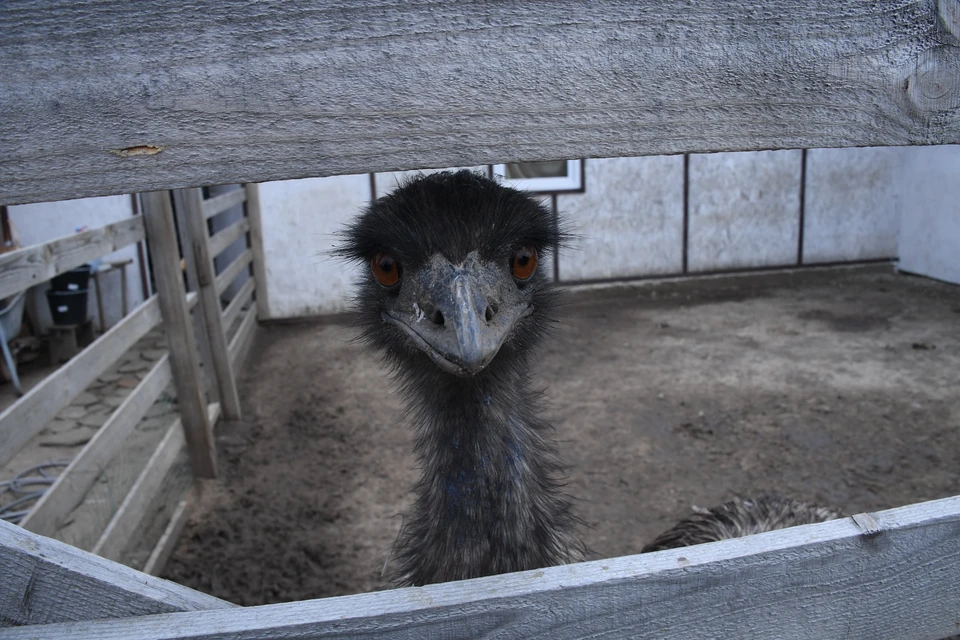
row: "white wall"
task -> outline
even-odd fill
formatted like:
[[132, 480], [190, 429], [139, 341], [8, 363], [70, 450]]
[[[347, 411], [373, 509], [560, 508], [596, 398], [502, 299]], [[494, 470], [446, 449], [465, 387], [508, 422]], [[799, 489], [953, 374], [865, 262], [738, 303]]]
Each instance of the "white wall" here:
[[[133, 203], [130, 195], [122, 195], [55, 202], [12, 206], [8, 208], [9, 216], [15, 227], [22, 246], [44, 243], [60, 237], [74, 234], [77, 228], [83, 226], [93, 229], [133, 216]], [[132, 309], [144, 299], [142, 289], [139, 260], [135, 243], [105, 257], [103, 261], [112, 260], [132, 259], [133, 263], [126, 267], [128, 304], [128, 309]], [[102, 276], [102, 290], [104, 298], [104, 312], [107, 328], [121, 319], [121, 295], [119, 270]], [[31, 289], [32, 305], [43, 329], [49, 327], [52, 323], [44, 292], [49, 286], [45, 283]], [[88, 299], [89, 316], [96, 320], [98, 316], [92, 277]]]
[[343, 311], [350, 307], [350, 296], [356, 276], [356, 268], [330, 256], [330, 252], [337, 243], [337, 234], [369, 203], [371, 194], [369, 176], [364, 174], [264, 183], [260, 185], [261, 216], [263, 224], [263, 239], [270, 318], [287, 318]]
[[900, 181], [903, 186], [903, 215], [901, 221], [899, 244], [899, 266], [901, 270], [942, 280], [960, 285], [960, 145], [903, 149], [903, 169]]

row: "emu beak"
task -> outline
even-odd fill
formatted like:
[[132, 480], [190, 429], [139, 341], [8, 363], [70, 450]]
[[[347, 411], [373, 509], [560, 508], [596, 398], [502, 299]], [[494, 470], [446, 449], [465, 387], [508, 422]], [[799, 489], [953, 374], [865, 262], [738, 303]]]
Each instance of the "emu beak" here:
[[437, 260], [425, 266], [416, 283], [419, 295], [414, 296], [421, 302], [411, 303], [411, 314], [392, 312], [382, 314], [384, 320], [404, 330], [417, 346], [423, 351], [445, 372], [460, 376], [474, 376], [490, 364], [510, 335], [516, 323], [532, 311], [532, 306], [519, 300], [507, 301], [502, 294], [502, 275], [491, 265], [485, 265], [472, 253], [462, 265], [454, 266], [445, 260], [438, 264]]

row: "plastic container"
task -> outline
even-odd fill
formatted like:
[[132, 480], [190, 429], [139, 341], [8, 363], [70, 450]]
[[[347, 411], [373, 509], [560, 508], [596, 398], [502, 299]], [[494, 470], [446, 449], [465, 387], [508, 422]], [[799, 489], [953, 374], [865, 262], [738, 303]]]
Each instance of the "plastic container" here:
[[62, 291], [48, 290], [46, 293], [53, 321], [57, 325], [80, 325], [87, 321], [88, 288], [69, 291]]
[[86, 264], [69, 271], [61, 274], [51, 279], [52, 290], [58, 292], [75, 292], [88, 289], [88, 283], [92, 268], [90, 264]]

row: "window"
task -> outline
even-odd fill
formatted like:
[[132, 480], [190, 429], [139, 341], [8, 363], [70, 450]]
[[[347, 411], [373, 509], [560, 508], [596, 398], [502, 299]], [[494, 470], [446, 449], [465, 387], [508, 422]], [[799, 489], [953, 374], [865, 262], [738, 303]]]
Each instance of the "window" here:
[[522, 190], [540, 193], [583, 191], [583, 160], [566, 160], [501, 164], [493, 165], [493, 174], [502, 178], [503, 184]]

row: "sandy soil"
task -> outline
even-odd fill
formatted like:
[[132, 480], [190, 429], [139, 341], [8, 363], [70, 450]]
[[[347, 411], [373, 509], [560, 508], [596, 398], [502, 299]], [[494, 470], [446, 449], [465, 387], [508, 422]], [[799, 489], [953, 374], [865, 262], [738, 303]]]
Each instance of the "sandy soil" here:
[[[595, 558], [631, 554], [689, 512], [691, 504], [712, 505], [734, 496], [773, 492], [830, 505], [852, 514], [960, 493], [960, 288], [906, 276], [832, 272], [777, 279], [772, 277], [574, 292], [563, 311], [564, 325], [534, 371], [551, 403], [548, 413], [571, 471], [569, 487], [588, 526], [584, 536]], [[223, 425], [217, 435], [222, 477], [201, 483], [187, 527], [164, 576], [245, 606], [380, 589], [380, 575], [416, 478], [408, 430], [398, 417], [400, 408], [377, 359], [350, 342], [356, 332], [342, 319], [260, 330], [241, 382], [245, 413], [243, 421]]]

